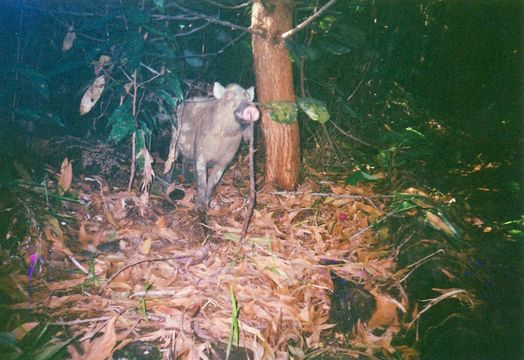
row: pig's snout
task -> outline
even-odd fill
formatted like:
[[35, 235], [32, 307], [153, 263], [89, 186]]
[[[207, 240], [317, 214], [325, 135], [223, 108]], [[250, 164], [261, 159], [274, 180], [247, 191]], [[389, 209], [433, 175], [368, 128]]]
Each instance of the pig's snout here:
[[258, 120], [260, 116], [260, 113], [256, 106], [252, 104], [243, 104], [235, 111], [235, 115], [240, 119], [247, 122], [254, 122]]

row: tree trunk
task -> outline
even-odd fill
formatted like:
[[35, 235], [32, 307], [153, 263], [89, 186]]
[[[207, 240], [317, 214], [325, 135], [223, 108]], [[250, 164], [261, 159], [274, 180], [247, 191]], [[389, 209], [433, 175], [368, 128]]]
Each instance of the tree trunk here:
[[[298, 123], [296, 121], [291, 124], [281, 124], [271, 120], [267, 112], [263, 108], [264, 103], [278, 100], [295, 102], [291, 61], [285, 43], [279, 39], [282, 33], [292, 28], [293, 10], [293, 0], [255, 0], [252, 9], [252, 26], [255, 31], [252, 40], [258, 102], [262, 103], [262, 118], [261, 123], [266, 154], [265, 169], [265, 177], [266, 185], [280, 189], [291, 190], [295, 187], [300, 166], [300, 151]], [[261, 33], [266, 36], [258, 35]]]

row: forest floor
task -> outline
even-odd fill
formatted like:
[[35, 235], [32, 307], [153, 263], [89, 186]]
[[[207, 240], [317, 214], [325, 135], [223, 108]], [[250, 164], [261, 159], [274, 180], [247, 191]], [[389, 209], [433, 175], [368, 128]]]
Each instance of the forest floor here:
[[[231, 359], [300, 359], [391, 358], [414, 359], [421, 357], [416, 343], [436, 324], [446, 323], [478, 308], [480, 302], [461, 280], [471, 265], [472, 252], [456, 248], [464, 240], [438, 209], [452, 200], [442, 195], [430, 195], [413, 188], [399, 190], [397, 195], [377, 194], [371, 185], [352, 186], [336, 180], [323, 180], [327, 175], [307, 168], [309, 175], [294, 193], [271, 192], [259, 187], [256, 205], [245, 240], [240, 241], [249, 189], [246, 159], [242, 158], [227, 171], [213, 198], [206, 226], [200, 223], [193, 206], [195, 191], [191, 185], [177, 187], [181, 198], [174, 201], [155, 188], [146, 203], [140, 193], [127, 191], [121, 178], [119, 188], [103, 175], [77, 175], [65, 167], [49, 168], [46, 183], [34, 183], [27, 179], [17, 181], [3, 201], [10, 214], [6, 236], [20, 239], [17, 258], [2, 253], [4, 270], [1, 275], [3, 318], [16, 346], [5, 347], [12, 357], [54, 355], [75, 359], [119, 358], [129, 351], [148, 352], [154, 358], [223, 359], [231, 344]], [[400, 225], [395, 231], [377, 225], [400, 214], [409, 214], [415, 226]], [[413, 279], [429, 284], [415, 295]], [[25, 234], [17, 234], [23, 220], [27, 226]], [[430, 314], [424, 326], [419, 322]], [[470, 218], [470, 222], [478, 225], [478, 219]]]

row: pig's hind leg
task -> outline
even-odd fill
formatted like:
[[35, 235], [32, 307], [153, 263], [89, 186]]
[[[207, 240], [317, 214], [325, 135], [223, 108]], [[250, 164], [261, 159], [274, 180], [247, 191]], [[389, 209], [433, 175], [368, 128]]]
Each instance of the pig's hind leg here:
[[190, 165], [194, 165], [196, 163], [195, 162], [183, 157], [182, 161], [180, 174], [183, 178], [183, 182], [186, 184], [192, 183], [195, 179], [193, 175], [189, 169]]
[[207, 162], [205, 158], [202, 154], [198, 154], [196, 161], [197, 188], [197, 197], [196, 201], [197, 209], [201, 212], [205, 212], [207, 207], [208, 199], [206, 195], [207, 173]]

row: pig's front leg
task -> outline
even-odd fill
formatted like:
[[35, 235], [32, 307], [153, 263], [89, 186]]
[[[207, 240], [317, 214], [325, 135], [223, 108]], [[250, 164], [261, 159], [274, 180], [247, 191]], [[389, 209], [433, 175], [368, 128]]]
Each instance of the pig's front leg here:
[[215, 188], [222, 176], [227, 166], [227, 161], [225, 164], [219, 163], [215, 164], [212, 169], [208, 179], [207, 187], [206, 192], [206, 205], [209, 205], [209, 203], [214, 192]]
[[246, 126], [243, 131], [242, 134], [242, 139], [247, 143], [248, 143], [252, 140], [253, 134], [254, 125], [253, 124], [249, 124], [251, 125]]
[[201, 212], [205, 212], [207, 205], [207, 196], [206, 192], [207, 176], [207, 162], [202, 152], [197, 152], [196, 162], [197, 184], [197, 199], [196, 203], [197, 205], [197, 209]]

